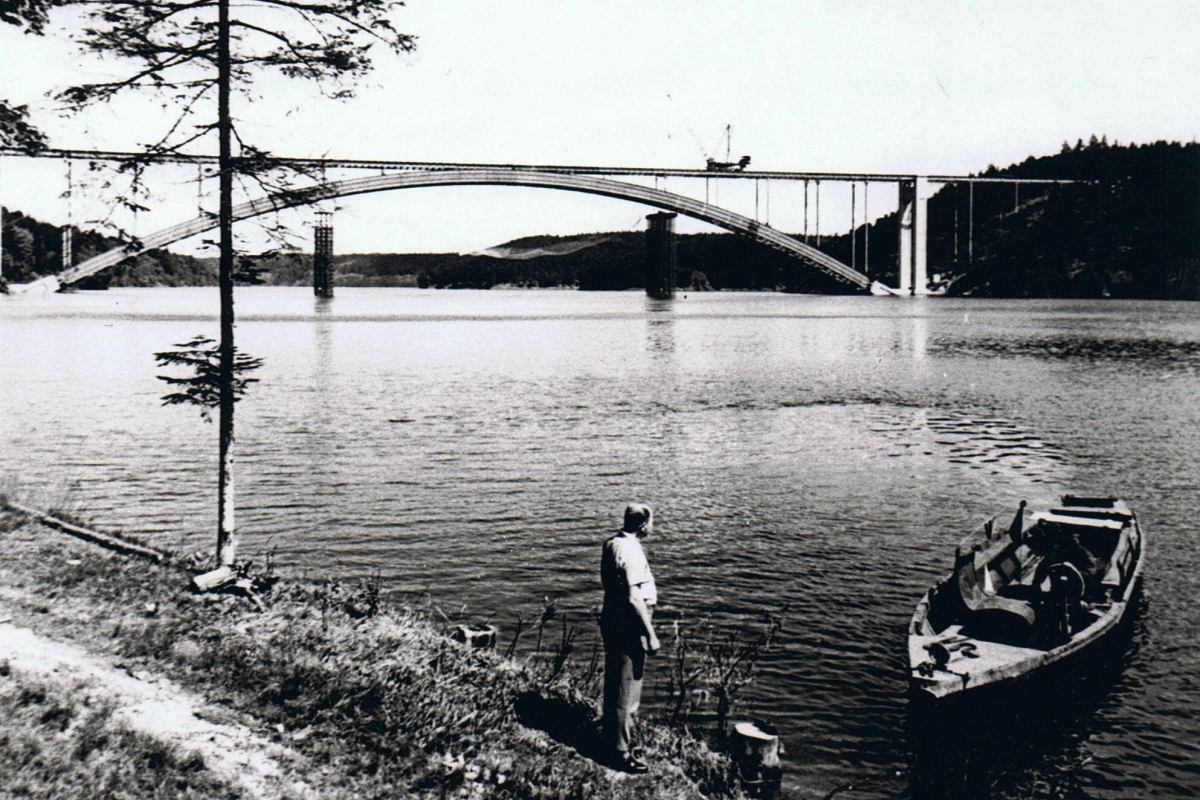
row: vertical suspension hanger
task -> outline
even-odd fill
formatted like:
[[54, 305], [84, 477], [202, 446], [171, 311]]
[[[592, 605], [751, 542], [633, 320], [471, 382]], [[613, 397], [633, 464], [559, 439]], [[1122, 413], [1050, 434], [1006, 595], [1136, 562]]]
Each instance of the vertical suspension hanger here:
[[807, 244], [809, 240], [809, 227], [808, 223], [809, 217], [808, 206], [809, 202], [808, 179], [804, 179], [803, 183], [804, 189], [804, 242]]
[[66, 162], [66, 171], [67, 187], [65, 192], [66, 206], [66, 223], [62, 231], [62, 270], [70, 269], [73, 264], [73, 235], [72, 231], [73, 221], [73, 162], [68, 158]]
[[765, 181], [766, 199], [766, 223], [769, 227], [770, 223], [770, 183], [769, 178]]
[[856, 182], [851, 181], [851, 224], [850, 228], [851, 250], [851, 257], [850, 266], [853, 270], [857, 268], [856, 248], [857, 240], [856, 198]]
[[968, 183], [969, 188], [968, 193], [968, 263], [973, 263], [973, 219], [974, 197], [974, 180]]
[[954, 183], [953, 203], [954, 207], [953, 226], [953, 251], [954, 263], [957, 264], [959, 260], [959, 183]]
[[754, 181], [755, 210], [754, 218], [756, 222], [759, 221], [759, 179], [755, 178]]
[[819, 247], [821, 243], [820, 224], [820, 180], [815, 180], [815, 229], [816, 245]]
[[863, 216], [864, 238], [864, 252], [863, 273], [869, 275], [869, 238], [870, 228], [868, 208], [869, 190], [869, 182], [864, 180], [863, 204], [864, 218]]

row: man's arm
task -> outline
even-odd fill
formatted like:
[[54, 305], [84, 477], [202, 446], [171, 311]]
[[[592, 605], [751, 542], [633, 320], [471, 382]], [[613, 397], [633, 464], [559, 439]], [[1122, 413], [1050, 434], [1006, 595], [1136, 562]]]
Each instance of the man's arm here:
[[655, 654], [660, 648], [660, 643], [654, 631], [649, 610], [643, 599], [637, 595], [634, 588], [630, 587], [629, 601], [644, 629], [646, 636], [646, 649], [649, 654]]

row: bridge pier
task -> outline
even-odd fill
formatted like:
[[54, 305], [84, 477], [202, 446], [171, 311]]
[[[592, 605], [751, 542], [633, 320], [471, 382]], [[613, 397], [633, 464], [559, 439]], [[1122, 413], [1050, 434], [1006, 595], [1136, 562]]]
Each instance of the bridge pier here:
[[677, 247], [674, 226], [677, 213], [659, 212], [647, 215], [648, 227], [646, 236], [645, 281], [647, 296], [657, 299], [674, 299], [676, 289]]
[[331, 212], [317, 211], [314, 229], [313, 283], [314, 293], [317, 297], [332, 298], [334, 293], [333, 234], [331, 219]]
[[898, 287], [900, 294], [917, 296], [928, 295], [927, 260], [927, 205], [930, 195], [928, 178], [919, 176], [899, 181], [899, 262]]

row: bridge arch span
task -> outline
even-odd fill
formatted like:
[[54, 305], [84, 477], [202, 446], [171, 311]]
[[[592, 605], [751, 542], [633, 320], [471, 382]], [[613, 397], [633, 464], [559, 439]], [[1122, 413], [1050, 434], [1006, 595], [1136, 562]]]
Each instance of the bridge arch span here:
[[[755, 239], [861, 289], [883, 294], [887, 290], [860, 272], [786, 234], [750, 218], [682, 195], [629, 183], [593, 176], [541, 172], [523, 169], [481, 168], [397, 172], [333, 182], [258, 198], [233, 207], [233, 219], [237, 221], [326, 199], [399, 189], [442, 186], [485, 185], [522, 186], [580, 192], [628, 200], [682, 214]], [[29, 288], [42, 284], [47, 288], [74, 283], [116, 265], [132, 255], [167, 245], [217, 227], [217, 215], [205, 214], [191, 220], [163, 229], [141, 239], [139, 249], [132, 252], [124, 248], [117, 248], [98, 255], [56, 275], [35, 281]]]

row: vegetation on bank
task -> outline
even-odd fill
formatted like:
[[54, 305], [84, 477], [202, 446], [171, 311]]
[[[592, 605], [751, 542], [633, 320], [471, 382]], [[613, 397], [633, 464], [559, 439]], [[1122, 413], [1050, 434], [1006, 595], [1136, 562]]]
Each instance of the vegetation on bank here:
[[149, 798], [177, 798], [181, 800], [240, 800], [244, 795], [205, 770], [203, 762], [193, 756], [180, 756], [169, 745], [145, 735], [125, 730], [112, 722], [113, 710], [111, 704], [81, 702], [80, 698], [62, 688], [17, 678], [5, 662], [0, 662], [0, 761], [0, 769], [5, 797], [53, 800], [89, 800], [100, 797]]
[[[11, 516], [0, 528], [0, 584], [12, 587], [4, 603], [20, 624], [52, 638], [73, 640], [137, 670], [163, 674], [191, 690], [221, 702], [255, 728], [302, 755], [308, 765], [302, 777], [316, 790], [340, 797], [446, 796], [524, 798], [576, 797], [645, 798], [734, 796], [728, 761], [682, 730], [645, 722], [643, 740], [652, 769], [648, 776], [625, 776], [598, 765], [593, 696], [581, 689], [580, 675], [562, 658], [513, 660], [493, 651], [469, 649], [444, 635], [426, 612], [387, 605], [374, 585], [280, 583], [262, 597], [262, 611], [240, 596], [188, 594], [186, 570], [110, 554]], [[40, 752], [28, 721], [0, 727], [0, 762], [32, 764], [22, 753]], [[146, 754], [139, 761], [186, 774], [178, 779], [199, 787], [193, 765]], [[143, 742], [111, 740], [113, 751], [139, 753], [150, 747]], [[37, 701], [65, 708], [47, 719], [84, 713], [64, 700]], [[156, 796], [130, 783], [128, 797]]]
[[[1119, 145], [1093, 136], [1090, 142], [1064, 143], [1060, 153], [982, 172], [984, 177], [1055, 178], [1081, 181], [1074, 184], [1013, 187], [1005, 184], [945, 185], [929, 200], [929, 272], [939, 275], [950, 294], [995, 297], [1099, 297], [1200, 299], [1200, 146], [1163, 141], [1140, 145]], [[335, 256], [337, 284], [463, 288], [572, 286], [587, 290], [617, 290], [643, 287], [644, 237], [639, 231], [607, 233], [598, 244], [561, 255], [523, 259], [503, 259], [471, 254], [356, 254]], [[848, 291], [845, 285], [753, 241], [721, 233], [678, 236], [679, 284], [684, 290], [759, 289], [824, 293]], [[57, 271], [61, 262], [59, 229], [16, 213], [6, 219], [3, 273], [16, 282]], [[195, 285], [215, 283], [216, 261], [154, 251], [115, 269], [112, 285]], [[899, 221], [893, 212], [856, 231], [855, 265], [873, 278], [895, 286]], [[306, 286], [311, 280], [311, 253], [278, 253], [245, 260], [239, 273], [248, 282]], [[821, 249], [849, 264], [852, 248], [849, 234], [822, 237]], [[91, 233], [77, 233], [77, 260], [118, 243]], [[506, 243], [510, 249], [561, 245], [565, 237], [532, 236]], [[870, 262], [864, 260], [868, 235]]]

